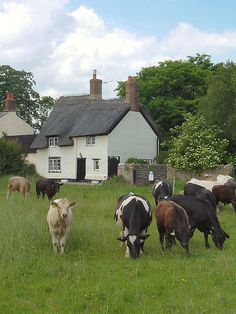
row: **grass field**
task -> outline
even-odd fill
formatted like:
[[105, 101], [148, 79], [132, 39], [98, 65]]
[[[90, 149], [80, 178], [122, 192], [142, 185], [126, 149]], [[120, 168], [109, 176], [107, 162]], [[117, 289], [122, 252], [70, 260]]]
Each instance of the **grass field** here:
[[[191, 257], [186, 257], [178, 242], [171, 252], [161, 252], [154, 218], [149, 230], [150, 236], [145, 243], [145, 253], [138, 261], [124, 258], [125, 248], [120, 248], [120, 242], [116, 240], [119, 231], [113, 220], [114, 209], [119, 196], [131, 191], [143, 195], [149, 199], [154, 209], [154, 202], [151, 195], [151, 187], [130, 187], [114, 181], [107, 182], [99, 186], [83, 185], [63, 185], [56, 198], [63, 197], [78, 201], [78, 206], [73, 209], [73, 223], [64, 256], [53, 254], [51, 242], [46, 221], [46, 216], [50, 203], [46, 200], [37, 199], [34, 191], [35, 183], [32, 177], [32, 195], [28, 200], [16, 193], [7, 201], [6, 196], [7, 177], [0, 179], [1, 216], [0, 223], [0, 313], [155, 313], [236, 313], [236, 215], [230, 207], [225, 207], [218, 215], [221, 225], [231, 237], [225, 243], [225, 248], [221, 251], [211, 245], [211, 249], [205, 250], [203, 235], [196, 231], [189, 244]], [[176, 192], [180, 191], [182, 187], [180, 182], [176, 187]]]

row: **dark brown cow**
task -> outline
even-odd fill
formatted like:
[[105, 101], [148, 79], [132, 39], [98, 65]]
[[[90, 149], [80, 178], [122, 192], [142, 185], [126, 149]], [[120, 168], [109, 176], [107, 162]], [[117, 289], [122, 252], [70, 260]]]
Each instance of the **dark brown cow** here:
[[158, 206], [157, 204], [155, 216], [156, 214], [156, 222], [160, 237], [160, 241], [163, 251], [164, 249], [164, 241], [165, 239], [167, 249], [171, 249], [172, 246], [175, 242], [175, 238], [180, 241], [181, 245], [186, 251], [187, 255], [189, 255], [188, 243], [191, 236], [191, 228], [189, 224], [189, 220], [186, 211], [179, 205], [172, 201], [161, 201]]
[[43, 198], [45, 198], [45, 193], [50, 201], [56, 193], [59, 192], [60, 186], [64, 184], [50, 179], [41, 179], [36, 182], [36, 192], [38, 197], [39, 197], [41, 193]]
[[212, 192], [215, 196], [217, 204], [220, 202], [222, 202], [225, 204], [232, 204], [233, 207], [236, 214], [236, 201], [235, 188], [234, 186], [226, 185], [217, 185], [213, 187]]

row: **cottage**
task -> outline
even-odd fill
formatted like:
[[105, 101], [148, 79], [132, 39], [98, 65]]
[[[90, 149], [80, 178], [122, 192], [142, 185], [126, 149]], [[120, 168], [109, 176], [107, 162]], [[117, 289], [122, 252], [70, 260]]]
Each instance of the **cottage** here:
[[36, 167], [39, 174], [47, 178], [74, 180], [74, 181], [89, 180], [93, 180], [102, 181], [117, 174], [117, 167], [119, 163], [124, 163], [129, 157], [133, 157], [153, 162], [157, 154], [159, 142], [158, 137], [158, 131], [154, 123], [147, 112], [140, 106], [139, 99], [139, 89], [135, 78], [129, 77], [126, 83], [126, 96], [125, 100], [116, 99], [108, 100], [102, 100], [102, 80], [96, 78], [96, 71], [94, 71], [93, 77], [90, 81], [90, 94], [86, 96], [62, 96], [56, 102], [52, 111], [45, 124], [31, 146], [32, 148], [37, 149], [37, 160]]
[[36, 160], [36, 150], [31, 148], [30, 147], [32, 143], [36, 136], [34, 133], [34, 129], [27, 123], [24, 120], [17, 116], [16, 111], [16, 107], [17, 105], [13, 93], [7, 92], [4, 106], [2, 112], [0, 112], [0, 138], [5, 132], [8, 139], [14, 141], [18, 142], [22, 147], [23, 152], [25, 155], [25, 159], [29, 162], [35, 164]]

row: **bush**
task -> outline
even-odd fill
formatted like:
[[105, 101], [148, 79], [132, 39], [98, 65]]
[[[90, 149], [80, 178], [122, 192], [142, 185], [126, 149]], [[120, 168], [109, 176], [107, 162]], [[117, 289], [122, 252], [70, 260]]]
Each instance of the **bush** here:
[[36, 176], [38, 175], [36, 170], [35, 165], [27, 162], [26, 161], [23, 165], [22, 169], [17, 173], [18, 175], [26, 177], [31, 176]]
[[2, 175], [6, 175], [18, 172], [23, 168], [24, 163], [24, 159], [23, 152], [21, 147], [17, 142], [8, 140], [6, 134], [2, 134], [4, 135], [0, 138], [0, 174]]
[[132, 157], [131, 157], [125, 162], [131, 164], [133, 163], [136, 164], [147, 164], [149, 163], [145, 161], [145, 160]]

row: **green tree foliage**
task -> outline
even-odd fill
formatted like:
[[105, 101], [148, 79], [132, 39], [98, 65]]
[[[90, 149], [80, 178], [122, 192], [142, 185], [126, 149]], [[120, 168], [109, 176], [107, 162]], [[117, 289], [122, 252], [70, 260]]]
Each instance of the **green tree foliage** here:
[[44, 97], [40, 98], [40, 95], [33, 88], [36, 84], [33, 77], [33, 74], [30, 72], [16, 70], [8, 65], [2, 65], [0, 68], [0, 110], [2, 110], [4, 103], [6, 92], [9, 91], [13, 93], [17, 103], [17, 115], [33, 127], [34, 129], [39, 130], [42, 124], [45, 120], [54, 104], [54, 99], [51, 97]]
[[21, 146], [16, 142], [14, 141], [9, 141], [5, 133], [0, 139], [0, 174], [3, 175], [16, 173], [20, 172], [23, 167], [24, 163], [24, 158]]
[[[157, 124], [164, 138], [168, 136], [170, 128], [183, 123], [185, 114], [189, 112], [192, 113], [196, 113], [200, 99], [206, 94], [208, 80], [216, 68], [210, 60], [210, 56], [197, 54], [195, 57], [187, 57], [187, 60], [179, 60], [173, 61], [171, 60], [160, 62], [158, 66], [155, 66], [144, 68], [138, 73], [137, 78], [140, 88], [140, 93], [141, 103], [149, 109], [152, 117]], [[119, 97], [123, 97], [125, 93], [125, 86], [124, 82], [119, 82], [117, 90]]]
[[224, 137], [229, 138], [229, 152], [236, 154], [236, 64], [232, 62], [228, 62], [225, 64], [220, 64], [217, 69], [216, 73], [211, 77], [209, 84], [206, 97], [204, 97], [200, 103], [199, 111], [207, 120], [209, 124], [214, 125], [218, 125], [222, 129]]
[[205, 119], [201, 116], [193, 116], [189, 114], [185, 122], [180, 126], [178, 131], [179, 135], [177, 137], [173, 136], [171, 140], [169, 155], [166, 163], [180, 170], [193, 170], [199, 172], [205, 169], [209, 169], [214, 168], [222, 162], [225, 156], [228, 140], [222, 138], [222, 130], [215, 126], [209, 126]]

